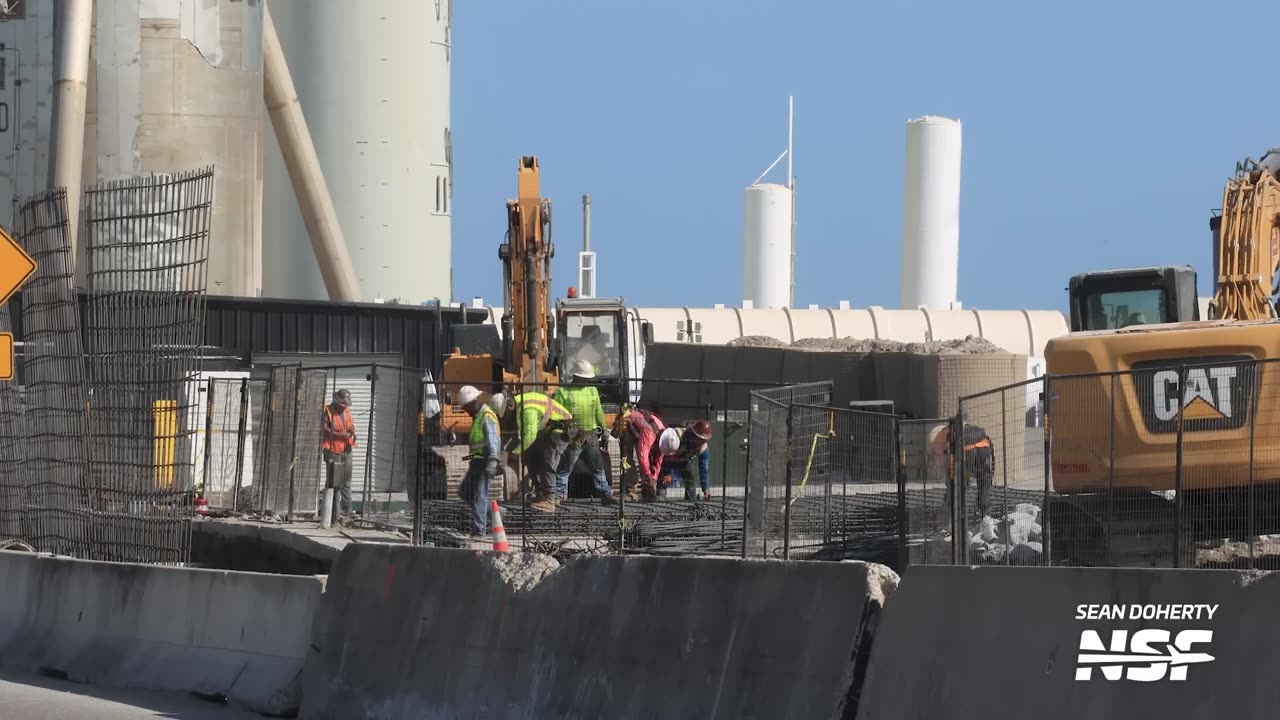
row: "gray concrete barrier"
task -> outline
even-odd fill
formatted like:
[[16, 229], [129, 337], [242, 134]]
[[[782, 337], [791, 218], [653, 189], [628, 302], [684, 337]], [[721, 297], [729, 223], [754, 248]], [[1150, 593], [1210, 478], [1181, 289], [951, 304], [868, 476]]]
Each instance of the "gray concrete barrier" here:
[[857, 716], [860, 720], [959, 718], [1005, 719], [1149, 718], [1274, 718], [1280, 705], [1280, 688], [1271, 671], [1280, 636], [1275, 610], [1280, 606], [1280, 575], [1247, 571], [1082, 568], [961, 567], [914, 566], [906, 572], [880, 624]]
[[323, 590], [324, 578], [277, 575], [86, 561], [30, 553], [0, 552], [0, 667], [9, 670], [46, 673], [76, 681], [110, 686], [182, 691], [217, 696], [261, 713], [288, 713], [300, 708], [300, 676], [310, 639], [311, 623]]
[[360, 544], [346, 547], [331, 572], [315, 625], [313, 647], [305, 669], [302, 717], [307, 720], [377, 718], [639, 718], [851, 718], [868, 645], [881, 605], [898, 578], [885, 567], [865, 564], [587, 555], [559, 565], [545, 556]]

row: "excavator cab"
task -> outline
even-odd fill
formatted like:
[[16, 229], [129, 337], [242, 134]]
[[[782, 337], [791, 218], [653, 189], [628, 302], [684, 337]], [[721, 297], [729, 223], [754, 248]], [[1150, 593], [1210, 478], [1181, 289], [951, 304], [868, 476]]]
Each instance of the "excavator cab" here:
[[1070, 327], [1072, 332], [1118, 329], [1136, 325], [1172, 323], [1200, 320], [1199, 303], [1196, 288], [1196, 272], [1189, 266], [1155, 266], [1151, 267], [1088, 272], [1075, 275], [1069, 281]]
[[626, 399], [626, 384], [633, 368], [630, 359], [633, 353], [628, 335], [627, 313], [623, 298], [561, 298], [557, 303], [556, 361], [562, 382], [571, 382], [573, 368], [580, 360], [590, 365], [595, 375], [591, 383], [599, 386], [602, 402], [607, 406], [620, 406]]

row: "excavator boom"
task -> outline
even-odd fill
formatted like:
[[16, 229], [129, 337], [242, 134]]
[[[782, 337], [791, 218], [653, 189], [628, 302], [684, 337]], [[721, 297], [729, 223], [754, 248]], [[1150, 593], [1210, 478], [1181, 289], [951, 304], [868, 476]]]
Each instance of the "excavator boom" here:
[[540, 196], [540, 175], [536, 156], [523, 156], [520, 161], [517, 185], [517, 199], [507, 201], [508, 217], [507, 242], [500, 246], [499, 255], [504, 264], [506, 303], [510, 325], [507, 335], [507, 371], [521, 381], [537, 383], [544, 381], [540, 374], [546, 362], [549, 342], [550, 290], [550, 274], [552, 257], [550, 200]]
[[1258, 162], [1249, 159], [1237, 165], [1236, 175], [1224, 186], [1221, 216], [1210, 219], [1215, 239], [1216, 290], [1212, 306], [1214, 318], [1233, 320], [1256, 320], [1276, 317], [1274, 280], [1280, 265], [1280, 181], [1277, 174], [1280, 170], [1280, 150], [1272, 149]]

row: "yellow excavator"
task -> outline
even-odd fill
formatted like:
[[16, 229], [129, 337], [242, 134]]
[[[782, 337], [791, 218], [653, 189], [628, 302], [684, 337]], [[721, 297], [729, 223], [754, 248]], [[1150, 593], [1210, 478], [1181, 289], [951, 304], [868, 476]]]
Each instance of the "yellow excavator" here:
[[[1197, 539], [1261, 534], [1276, 528], [1280, 507], [1263, 507], [1280, 504], [1280, 326], [1276, 305], [1280, 264], [1280, 149], [1272, 149], [1259, 160], [1243, 160], [1224, 187], [1221, 214], [1212, 218], [1215, 288], [1207, 319], [1200, 319], [1192, 269], [1163, 267], [1089, 273], [1073, 278], [1069, 287], [1072, 333], [1049, 341], [1045, 351], [1047, 381], [1045, 401], [1052, 487], [1057, 496], [1049, 520], [1056, 528], [1055, 555], [1068, 554], [1088, 564], [1146, 565], [1176, 549], [1183, 556]], [[1182, 497], [1181, 519], [1171, 513], [1174, 490]]]
[[[492, 393], [527, 384], [529, 389], [552, 394], [560, 381], [562, 368], [571, 368], [577, 360], [586, 359], [592, 363], [607, 415], [612, 415], [627, 396], [631, 366], [626, 306], [622, 298], [558, 298], [553, 316], [551, 305], [551, 262], [554, 257], [550, 200], [541, 196], [539, 162], [533, 155], [520, 158], [517, 179], [517, 199], [507, 201], [508, 228], [498, 252], [504, 270], [504, 313], [500, 335], [493, 324], [453, 326], [450, 341], [452, 351], [444, 360], [441, 379], [442, 401], [441, 430], [465, 436], [472, 418], [457, 404], [458, 391], [467, 384]], [[651, 337], [652, 330], [644, 327], [643, 337]]]

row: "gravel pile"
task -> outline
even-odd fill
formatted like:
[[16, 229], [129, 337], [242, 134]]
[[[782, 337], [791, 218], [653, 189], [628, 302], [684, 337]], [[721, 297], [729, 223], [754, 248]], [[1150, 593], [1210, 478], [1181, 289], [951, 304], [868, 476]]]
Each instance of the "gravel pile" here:
[[739, 347], [754, 347], [777, 348], [784, 348], [788, 346], [785, 343], [773, 337], [753, 335], [751, 336], [742, 336], [727, 343], [728, 346]]
[[1042, 527], [1040, 523], [1041, 507], [1032, 503], [1018, 503], [1013, 511], [1000, 520], [989, 516], [981, 518], [971, 532], [968, 539], [969, 559], [973, 564], [1039, 565], [1042, 551]]
[[[883, 353], [906, 353], [936, 355], [949, 354], [981, 354], [1003, 352], [1001, 348], [983, 338], [970, 335], [962, 339], [917, 343], [908, 343], [891, 340], [856, 338], [803, 338], [790, 345], [791, 349], [814, 352]], [[774, 338], [762, 336], [744, 336], [730, 342], [729, 346], [783, 348], [789, 346]]]

